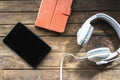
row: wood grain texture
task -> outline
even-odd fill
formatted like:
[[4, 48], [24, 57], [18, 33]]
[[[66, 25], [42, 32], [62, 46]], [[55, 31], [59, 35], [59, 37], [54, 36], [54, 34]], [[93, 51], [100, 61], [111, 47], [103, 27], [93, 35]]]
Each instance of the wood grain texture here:
[[120, 70], [106, 70], [108, 71], [103, 71], [101, 78], [102, 76], [103, 78], [103, 80], [119, 80], [120, 78], [119, 74], [120, 76]]
[[[77, 44], [76, 37], [60, 37], [62, 36], [54, 37], [49, 37], [45, 36], [47, 37], [41, 37], [42, 40], [46, 42], [46, 43], [52, 47], [52, 51], [50, 52], [54, 53], [58, 52], [56, 53], [71, 53], [69, 52], [73, 53], [77, 53], [79, 51], [81, 52], [85, 52], [91, 49], [92, 49], [100, 47], [109, 47], [112, 51], [116, 50], [119, 46], [119, 40], [118, 37], [112, 36], [107, 36], [109, 37], [103, 36], [92, 36], [92, 37], [87, 45], [83, 47], [80, 49], [80, 46]], [[0, 51], [3, 52], [7, 52], [12, 51], [2, 42], [3, 38], [0, 38]], [[116, 43], [117, 41], [118, 43]]]
[[[92, 37], [87, 45], [83, 47], [78, 46], [76, 40], [76, 34], [78, 30], [84, 22], [86, 19], [95, 14], [100, 12], [105, 13], [111, 16], [117, 20], [119, 23], [120, 21], [120, 4], [120, 0], [114, 0], [116, 1], [110, 0], [97, 0], [99, 1], [93, 0], [75, 0], [73, 1], [72, 12], [67, 25], [65, 32], [62, 34], [57, 33], [39, 28], [34, 27], [34, 25], [37, 15], [39, 7], [41, 0], [0, 0], [0, 80], [59, 80], [59, 66], [61, 58], [66, 54], [72, 53], [73, 54], [78, 57], [81, 57], [86, 56], [86, 52], [92, 49], [100, 47], [109, 47], [113, 53], [119, 46], [120, 42], [120, 41], [112, 27], [102, 20], [98, 20], [92, 23], [95, 27], [95, 29]], [[29, 29], [43, 40], [52, 47], [52, 49], [50, 53], [46, 56], [42, 62], [37, 68], [35, 71], [31, 66], [30, 66], [21, 58], [13, 51], [4, 44], [2, 40], [4, 39], [4, 38], [10, 31], [15, 25], [17, 22], [21, 22], [26, 25]], [[73, 59], [71, 58], [73, 57], [66, 57], [65, 62], [63, 69], [64, 69], [63, 74], [63, 79], [66, 80], [119, 80], [120, 76], [120, 64], [119, 60], [112, 63], [106, 65], [98, 66], [94, 63], [91, 62], [87, 60], [77, 61]]]
[[114, 1], [110, 0], [98, 0], [100, 1], [92, 0], [93, 1], [87, 0], [74, 0], [73, 7], [73, 11], [81, 11], [82, 10], [83, 11], [88, 10], [93, 11], [91, 10], [95, 10], [99, 11], [97, 10], [102, 11], [100, 10], [104, 11], [102, 10], [108, 10], [112, 11], [113, 9], [113, 11], [120, 10], [118, 8], [120, 7], [120, 5], [119, 7], [120, 1], [118, 0]]
[[[5, 80], [59, 80], [59, 71], [57, 70], [51, 70], [53, 71], [49, 70], [35, 70], [37, 71], [33, 70], [35, 71], [31, 70], [17, 70], [19, 71], [13, 70], [7, 70], [5, 71], [4, 72], [5, 76], [4, 77]], [[78, 71], [74, 70], [66, 70], [68, 71], [63, 71], [63, 75], [64, 73], [63, 78], [65, 80], [101, 80], [101, 75], [100, 71], [93, 71], [89, 70], [91, 71], [87, 70], [89, 71], [85, 70], [76, 70]], [[15, 75], [17, 74], [17, 76], [13, 76]], [[24, 76], [23, 74], [24, 72]]]
[[[37, 12], [12, 12], [10, 13], [0, 13], [0, 19], [1, 17], [0, 22], [0, 24], [16, 24], [17, 22], [21, 22], [25, 24], [34, 24], [37, 16]], [[92, 11], [94, 12], [72, 12], [70, 18], [69, 17], [68, 23], [74, 23], [72, 24], [79, 23], [77, 24], [83, 23], [86, 19], [95, 14], [99, 12], [96, 11]], [[114, 18], [118, 21], [120, 21], [120, 17], [119, 19], [120, 15], [119, 16], [120, 12], [119, 11], [115, 12], [117, 11], [114, 12], [104, 11], [102, 12], [105, 13], [111, 16], [113, 16], [113, 18]]]
[[[91, 0], [74, 0], [73, 2], [72, 11], [82, 11], [91, 10], [89, 11], [96, 10], [100, 10], [98, 11], [103, 10], [108, 10], [112, 11], [110, 10], [116, 11], [120, 10], [120, 5], [119, 7], [120, 1], [118, 0], [114, 1], [110, 0], [102, 0], [98, 1], [94, 0], [90, 1]], [[5, 1], [1, 0], [0, 1], [0, 11], [4, 12], [7, 11], [11, 12], [12, 11], [38, 11], [41, 0], [3, 0]]]
[[[64, 70], [63, 73], [63, 79], [66, 80], [119, 80], [120, 76], [119, 77], [120, 73], [120, 70], [98, 70], [100, 71], [96, 70]], [[18, 71], [14, 70], [6, 70], [5, 72], [4, 70], [5, 77], [4, 75], [4, 80], [59, 80], [59, 71], [57, 70], [51, 70], [53, 71], [49, 70], [16, 70]], [[13, 76], [15, 75], [17, 74], [17, 76]], [[24, 76], [23, 74], [24, 72]]]
[[0, 80], [4, 80], [4, 71], [2, 70], [0, 70]]
[[[94, 63], [87, 60], [88, 59], [79, 61], [74, 60], [72, 57], [67, 57], [64, 62], [64, 64], [63, 68], [66, 70], [119, 70], [120, 68], [120, 64], [119, 60], [112, 63], [110, 63], [106, 65], [98, 66]], [[0, 53], [0, 69], [9, 70], [33, 70], [33, 68], [27, 64], [24, 60], [14, 53]], [[66, 54], [71, 54], [69, 53], [49, 53], [40, 64], [36, 69], [37, 70], [59, 70], [60, 62], [62, 57]], [[73, 53], [75, 56], [80, 57], [85, 57], [86, 55], [86, 53]]]
[[[39, 67], [38, 65], [38, 69], [58, 69], [59, 67], [60, 61], [65, 54], [72, 53], [75, 55], [77, 55], [81, 57], [86, 56], [86, 53], [84, 52], [90, 51], [88, 50], [100, 47], [108, 47], [110, 48], [112, 52], [116, 50], [119, 46], [119, 44], [114, 42], [119, 42], [119, 39], [116, 39], [119, 37], [111, 36], [108, 37], [104, 36], [93, 36], [87, 46], [81, 48], [81, 47], [77, 45], [76, 41], [76, 37], [41, 37], [44, 41], [52, 47], [52, 50], [51, 51], [46, 57], [40, 65]], [[1, 65], [0, 63], [1, 69], [31, 69], [31, 67], [27, 64], [10, 49], [2, 42], [2, 38], [0, 38], [1, 41], [0, 46], [0, 51], [1, 51], [0, 55], [1, 59], [0, 57]], [[73, 69], [71, 68], [82, 69], [109, 69], [109, 68], [113, 69], [113, 67], [117, 69], [117, 68], [119, 69], [119, 61], [115, 61], [117, 62], [109, 65], [107, 65], [98, 67], [93, 63], [87, 60], [80, 62], [75, 62], [75, 61], [71, 63], [71, 62], [66, 63], [66, 66], [69, 70], [70, 68]], [[69, 60], [72, 58], [68, 59]], [[117, 64], [118, 66], [116, 66]]]
[[[8, 12], [17, 11], [38, 11], [41, 0], [4, 0], [2, 1], [0, 0], [0, 11], [3, 12], [7, 12], [10, 11]], [[14, 9], [13, 10], [13, 8], [14, 8]]]
[[[34, 27], [34, 25], [25, 25], [27, 28], [33, 32], [38, 36], [76, 36], [77, 33], [79, 29], [82, 25], [83, 24], [67, 24], [65, 31], [65, 32], [61, 34], [50, 31], [40, 28]], [[116, 36], [114, 29], [108, 24], [107, 23], [99, 22], [95, 22], [93, 23], [94, 29], [93, 33], [94, 37], [95, 35], [99, 36], [97, 35], [102, 36], [104, 36], [107, 35], [105, 36], [110, 35], [108, 36], [112, 35]], [[15, 25], [14, 24], [12, 25], [0, 25], [0, 36], [6, 36], [12, 29]]]

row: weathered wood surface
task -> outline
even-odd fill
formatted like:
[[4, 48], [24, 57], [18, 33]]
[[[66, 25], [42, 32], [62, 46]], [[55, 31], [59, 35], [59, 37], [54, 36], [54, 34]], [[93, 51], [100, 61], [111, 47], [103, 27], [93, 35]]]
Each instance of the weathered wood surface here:
[[[18, 22], [23, 22], [25, 24], [34, 24], [36, 19], [37, 13], [38, 12], [9, 12], [11, 13], [7, 12], [5, 13], [0, 13], [0, 17], [3, 19], [0, 19], [0, 24], [16, 24]], [[86, 11], [84, 12], [72, 12], [70, 17], [68, 23], [74, 23], [72, 24], [78, 23], [76, 24], [82, 23], [88, 18], [92, 15], [93, 15], [99, 12], [100, 11], [96, 11], [88, 12], [90, 11]], [[114, 11], [116, 12], [112, 11], [113, 12], [108, 11], [102, 11], [105, 13], [109, 15], [114, 17], [117, 21], [120, 21], [120, 17], [119, 19], [120, 15], [119, 16], [120, 12], [118, 11]]]
[[[88, 11], [97, 10], [97, 11], [104, 10], [108, 10], [113, 11], [111, 10], [118, 11], [120, 10], [119, 7], [120, 1], [118, 0], [115, 1], [111, 0], [102, 0], [98, 1], [94, 0], [91, 1], [87, 0], [83, 1], [79, 0], [74, 0], [73, 3], [72, 11], [81, 11], [90, 10]], [[0, 4], [1, 8], [0, 6], [0, 11], [4, 12], [7, 11], [11, 11], [9, 12], [14, 11], [26, 11], [24, 12], [29, 11], [38, 11], [38, 10], [41, 0], [0, 0]]]
[[[105, 70], [107, 71], [100, 70], [102, 71], [94, 70], [64, 70], [63, 73], [64, 74], [63, 77], [64, 80], [119, 80], [120, 76], [119, 77], [120, 73], [120, 70]], [[5, 71], [4, 72], [5, 76], [4, 77], [5, 80], [59, 80], [59, 71], [57, 70], [51, 70], [53, 71], [49, 70], [7, 70]], [[17, 76], [14, 75], [18, 74], [17, 75]], [[24, 72], [24, 76], [23, 74]]]
[[[90, 49], [100, 47], [110, 47], [110, 48], [112, 51], [117, 49], [119, 47], [119, 43], [118, 45], [119, 42], [118, 37], [112, 36], [107, 37], [103, 36], [92, 36], [92, 37], [88, 44], [80, 49], [80, 46], [78, 46], [76, 41], [76, 37], [49, 37], [45, 36], [47, 37], [41, 37], [42, 41], [43, 40], [52, 47], [52, 51], [50, 52], [56, 53], [60, 53], [58, 52], [63, 53], [67, 53], [65, 52], [69, 53], [70, 52], [75, 53], [79, 51], [81, 52], [85, 52], [89, 50]], [[1, 42], [0, 40], [0, 51], [3, 52], [8, 52], [11, 50], [7, 47], [6, 46], [3, 42], [2, 43], [3, 38], [0, 38]], [[118, 43], [114, 43], [117, 42], [118, 42]]]
[[[37, 14], [41, 0], [0, 0], [0, 80], [59, 80], [59, 66], [61, 58], [66, 54], [72, 53], [77, 56], [80, 57], [86, 56], [85, 52], [89, 51], [91, 49], [101, 47], [109, 47], [113, 53], [119, 46], [120, 42], [115, 32], [110, 25], [109, 26], [106, 22], [99, 20], [97, 21], [92, 23], [95, 27], [95, 29], [92, 37], [87, 45], [88, 46], [82, 47], [78, 46], [76, 40], [76, 34], [78, 30], [84, 22], [86, 19], [95, 14], [101, 12], [105, 13], [111, 16], [117, 20], [119, 23], [120, 21], [120, 1], [118, 0], [88, 0], [74, 0], [72, 8], [72, 12], [70, 17], [65, 31], [63, 34], [59, 34], [54, 32], [49, 31], [39, 28], [34, 27], [34, 25]], [[2, 41], [6, 35], [7, 35], [17, 22], [21, 22], [25, 24], [28, 28], [52, 47], [52, 49], [50, 53], [49, 53], [38, 67], [37, 70], [33, 70], [33, 68], [31, 67], [14, 52], [5, 45]], [[64, 76], [63, 76], [64, 80], [119, 80], [120, 70], [120, 62], [119, 60], [109, 64], [101, 66], [97, 66], [93, 63], [87, 60], [79, 61], [72, 60], [69, 56], [65, 59], [64, 70], [63, 72]]]
[[[3, 73], [5, 74], [4, 79], [7, 80], [13, 80], [11, 79], [18, 80], [59, 80], [59, 71], [57, 70], [51, 70], [53, 71], [49, 70], [36, 70], [38, 71], [27, 70], [23, 71], [21, 70], [15, 71], [17, 70], [9, 70], [11, 71], [7, 70]], [[101, 78], [101, 76], [100, 71], [92, 71], [80, 70], [82, 71], [78, 70], [77, 71], [75, 70], [68, 70], [63, 72], [64, 75], [63, 76], [64, 80], [78, 80], [83, 79], [81, 80], [86, 80], [86, 78], [92, 80], [100, 80]], [[17, 77], [13, 76], [17, 74]], [[24, 72], [24, 76], [23, 74]], [[77, 77], [74, 77], [75, 76]]]
[[[67, 24], [65, 32], [61, 34], [53, 32], [39, 28], [34, 27], [34, 25], [24, 25], [38, 36], [76, 36], [76, 34], [78, 30], [82, 25], [83, 24]], [[98, 23], [94, 23], [94, 29], [93, 33], [94, 37], [95, 35], [99, 36], [97, 35], [103, 36], [107, 35], [111, 36], [116, 35], [114, 30], [113, 29], [110, 25], [106, 23], [102, 24], [99, 22], [100, 23], [96, 22]], [[4, 37], [5, 36], [11, 31], [9, 30], [13, 30], [11, 29], [16, 25], [12, 24], [14, 25], [0, 25], [0, 36]], [[97, 24], [99, 25], [96, 25]]]

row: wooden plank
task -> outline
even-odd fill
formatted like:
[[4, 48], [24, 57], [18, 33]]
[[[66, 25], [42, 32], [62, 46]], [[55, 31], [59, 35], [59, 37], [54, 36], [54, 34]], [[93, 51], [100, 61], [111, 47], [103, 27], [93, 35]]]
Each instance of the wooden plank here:
[[120, 78], [119, 74], [120, 76], [120, 70], [106, 70], [108, 71], [103, 71], [101, 75], [102, 79], [103, 80], [119, 80]]
[[[70, 17], [68, 23], [81, 23], [85, 22], [88, 18], [98, 13], [102, 13], [98, 11], [93, 12], [95, 11], [90, 11], [92, 12], [73, 12]], [[119, 16], [119, 11], [117, 12], [113, 12], [115, 11], [111, 12], [113, 11], [109, 12], [111, 11], [103, 11], [101, 12], [107, 14], [115, 19], [119, 22], [120, 20], [119, 21], [120, 14]]]
[[[59, 71], [57, 70], [5, 70], [4, 73], [4, 79], [7, 80], [59, 80]], [[80, 70], [74, 71], [76, 70], [66, 70], [68, 71], [64, 71], [63, 74], [64, 74], [63, 76], [63, 80], [101, 80], [101, 73], [98, 71]], [[24, 72], [24, 76], [23, 74]], [[17, 77], [16, 75], [17, 73]]]
[[3, 70], [0, 70], [0, 80], [4, 80], [4, 74]]
[[41, 0], [1, 0], [3, 1], [0, 0], [0, 12], [4, 12], [8, 11], [6, 12], [10, 11], [8, 12], [17, 11], [38, 11]]
[[[112, 10], [117, 11], [115, 10], [120, 10], [120, 5], [119, 7], [120, 1], [118, 0], [114, 1], [110, 0], [98, 0], [100, 1], [92, 0], [93, 1], [87, 0], [74, 0], [73, 4], [72, 11], [78, 11], [93, 10], [110, 10], [110, 11]], [[1, 0], [0, 1], [0, 10], [1, 12], [10, 11], [10, 12], [13, 11], [38, 11], [41, 0], [3, 0], [5, 1]]]
[[112, 0], [98, 0], [100, 1], [93, 0], [89, 1], [91, 0], [82, 0], [84, 1], [78, 0], [72, 0], [74, 1], [73, 8], [74, 11], [87, 10], [100, 10], [98, 11], [103, 10], [111, 10], [109, 11], [114, 10], [120, 10], [118, 9], [120, 6], [120, 4], [119, 6], [120, 2], [119, 0], [114, 1]]
[[[83, 24], [67, 24], [65, 32], [61, 34], [50, 31], [40, 28], [33, 27], [35, 26], [33, 25], [26, 25], [26, 27], [36, 34], [38, 36], [49, 36], [47, 35], [52, 36], [54, 36], [52, 35], [57, 36], [72, 36], [70, 35], [75, 36], [76, 36], [77, 32], [82, 25]], [[116, 35], [115, 32], [111, 26], [106, 23], [99, 23], [98, 25], [97, 21], [95, 25], [94, 23], [94, 28], [93, 35]], [[0, 25], [0, 36], [6, 36], [12, 29], [15, 25]]]
[[[105, 71], [99, 70], [101, 71], [95, 70], [64, 70], [63, 73], [63, 80], [119, 80], [120, 76], [119, 77], [120, 73], [120, 70], [103, 70]], [[59, 71], [57, 70], [5, 70], [4, 73], [4, 80], [59, 80]], [[24, 76], [23, 74], [24, 72]], [[17, 73], [17, 77], [16, 75]]]
[[[16, 12], [18, 13], [14, 12], [12, 13], [0, 13], [0, 19], [1, 17], [0, 22], [0, 24], [16, 24], [18, 22], [23, 22], [25, 24], [34, 24], [36, 19], [37, 13], [38, 12], [28, 12], [30, 13], [26, 12]], [[68, 23], [75, 23], [73, 24], [78, 23], [79, 24], [84, 22], [86, 19], [95, 14], [99, 12], [73, 12], [70, 17]], [[120, 12], [119, 11], [117, 12], [111, 12], [107, 11], [109, 12], [102, 12], [105, 13], [111, 16], [117, 20], [118, 21], [120, 21], [120, 17], [119, 19], [120, 15], [119, 16]]]
[[[116, 50], [119, 46], [119, 41], [118, 37], [112, 36], [106, 36], [108, 37], [104, 36], [92, 36], [92, 37], [87, 45], [80, 49], [80, 46], [77, 44], [76, 37], [62, 37], [58, 36], [60, 37], [41, 37], [42, 40], [46, 42], [46, 43], [52, 47], [52, 51], [50, 52], [54, 53], [58, 52], [56, 53], [64, 53], [62, 52], [66, 53], [69, 52], [73, 53], [77, 53], [78, 51], [83, 52], [85, 52], [91, 49], [99, 47], [111, 47], [109, 48], [113, 51]], [[7, 52], [12, 51], [2, 42], [3, 38], [0, 38], [0, 51], [3, 52]]]
[[[13, 52], [14, 53], [10, 52], [12, 53], [4, 53], [6, 52], [2, 53], [1, 51], [0, 56], [0, 69], [10, 69], [8, 70], [13, 69], [25, 69], [23, 70], [28, 69], [34, 69], [30, 66], [23, 60], [17, 55]], [[65, 54], [69, 54], [67, 53], [49, 53], [40, 64], [37, 68], [38, 69], [47, 69], [49, 70], [54, 69], [58, 69], [59, 67], [60, 61]], [[65, 65], [63, 66], [67, 69], [73, 68], [76, 69], [92, 69], [96, 67], [95, 64], [92, 63], [85, 60], [86, 61], [81, 61], [80, 63], [86, 63], [83, 65], [84, 64], [80, 64], [80, 66], [76, 66], [79, 64], [79, 62], [77, 62], [71, 61], [71, 58], [70, 57], [65, 59], [67, 59], [67, 63], [65, 60]], [[80, 57], [87, 55], [84, 53], [78, 53], [77, 56], [82, 56]], [[88, 67], [88, 65], [92, 64], [91, 65], [93, 66]], [[75, 52], [74, 54], [76, 54]]]
[[28, 24], [34, 24], [36, 16], [37, 16], [37, 13], [30, 12], [28, 13], [29, 12], [24, 13], [23, 11], [23, 13], [21, 12], [19, 13], [0, 13], [0, 19], [1, 17], [0, 22], [0, 24], [16, 24], [18, 22], [22, 22]]
[[[120, 70], [120, 65], [118, 64], [120, 64], [119, 60], [112, 63], [111, 63], [104, 65], [98, 66], [94, 63], [87, 60], [87, 59], [85, 60], [77, 61], [70, 57], [66, 57], [66, 59], [65, 59], [63, 68], [66, 70], [70, 70], [68, 69], [75, 70], [109, 70], [107, 69], [112, 70]], [[19, 70], [23, 69], [24, 70], [33, 69], [30, 65], [29, 67], [29, 63], [28, 65], [24, 60], [14, 53], [0, 53], [0, 69], [9, 70], [13, 69], [14, 71], [14, 69]], [[59, 69], [61, 59], [62, 59], [65, 54], [71, 54], [69, 53], [49, 53], [40, 64], [36, 69], [45, 70], [54, 70]], [[82, 53], [78, 52], [80, 53], [71, 53], [74, 55], [78, 57], [85, 57], [86, 55], [86, 53]]]
[[[112, 51], [116, 50], [119, 46], [118, 41], [119, 43], [119, 39], [116, 38], [118, 37], [110, 36], [109, 37], [103, 36], [93, 36], [91, 40], [90, 41], [87, 46], [81, 48], [81, 47], [77, 45], [76, 40], [76, 38], [74, 37], [40, 37], [53, 48], [52, 49], [52, 50], [46, 57], [43, 61], [38, 67], [38, 69], [54, 69], [59, 68], [60, 61], [64, 55], [68, 53], [72, 53], [77, 56], [81, 57], [86, 56], [86, 54], [85, 52], [89, 51], [88, 50], [100, 47], [109, 47], [111, 50]], [[29, 65], [24, 62], [23, 60], [7, 47], [6, 46], [6, 45], [2, 43], [2, 41], [0, 41], [1, 42], [0, 44], [0, 63], [1, 63], [0, 65], [1, 69], [32, 69]], [[71, 61], [71, 58], [67, 58], [67, 61], [65, 65], [64, 66], [64, 67], [69, 69], [73, 68], [76, 69], [85, 69], [83, 70], [89, 69], [87, 70], [92, 69], [92, 70], [97, 69], [110, 69], [108, 68], [115, 69], [119, 69], [120, 67], [118, 64], [119, 64], [119, 61], [114, 62], [116, 63], [100, 66], [99, 67], [93, 63], [87, 60], [79, 61], [81, 62], [77, 61], [78, 62], [74, 61]]]

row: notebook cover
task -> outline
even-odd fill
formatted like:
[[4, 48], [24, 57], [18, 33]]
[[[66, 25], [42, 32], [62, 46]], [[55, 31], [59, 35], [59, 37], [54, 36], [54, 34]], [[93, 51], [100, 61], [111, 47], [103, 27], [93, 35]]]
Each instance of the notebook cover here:
[[44, 41], [39, 38], [24, 26], [23, 24], [19, 23], [11, 30], [11, 32], [4, 38], [3, 42], [9, 47], [13, 50], [21, 57], [33, 67], [35, 68], [43, 59], [48, 53], [51, 49]]
[[65, 29], [67, 22], [67, 21], [69, 17], [71, 12], [71, 8], [73, 0], [42, 0], [39, 10], [37, 18], [35, 24], [36, 27], [39, 27], [54, 31], [56, 32], [63, 33]]

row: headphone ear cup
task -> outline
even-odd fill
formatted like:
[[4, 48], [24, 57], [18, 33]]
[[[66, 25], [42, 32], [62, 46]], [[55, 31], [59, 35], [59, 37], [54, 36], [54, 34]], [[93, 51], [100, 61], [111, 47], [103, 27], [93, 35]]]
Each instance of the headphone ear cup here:
[[102, 54], [99, 54], [87, 57], [89, 58], [87, 59], [93, 62], [99, 62], [104, 60], [112, 53], [106, 53]]
[[82, 45], [83, 46], [87, 44], [90, 39], [92, 35], [92, 33], [94, 29], [95, 28], [91, 27], [90, 28], [86, 36]]
[[[80, 28], [77, 34], [77, 41], [78, 45], [83, 46], [87, 44], [92, 34], [94, 28], [90, 25], [89, 26], [85, 27], [87, 26], [82, 26], [81, 30]], [[84, 27], [84, 28], [83, 29], [83, 27]]]
[[88, 51], [87, 54], [88, 59], [93, 62], [98, 62], [102, 60], [105, 60], [111, 53], [110, 49], [105, 47], [101, 48], [99, 48]]

